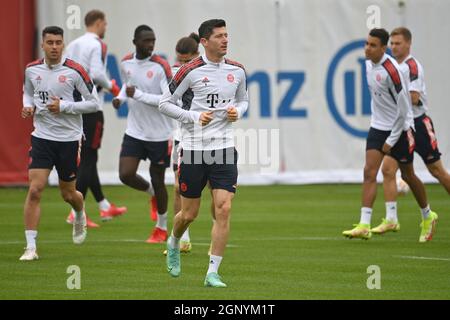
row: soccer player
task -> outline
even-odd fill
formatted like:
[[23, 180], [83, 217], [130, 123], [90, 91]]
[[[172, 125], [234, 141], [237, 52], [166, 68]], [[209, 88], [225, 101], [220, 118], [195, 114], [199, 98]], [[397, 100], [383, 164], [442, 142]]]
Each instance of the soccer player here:
[[[402, 27], [394, 29], [391, 33], [390, 43], [393, 55], [401, 68], [405, 69], [409, 86], [409, 92], [411, 99], [414, 118], [415, 134], [415, 151], [420, 155], [428, 170], [444, 187], [450, 195], [450, 176], [444, 167], [440, 158], [441, 154], [439, 151], [433, 123], [430, 117], [426, 114], [428, 107], [423, 68], [419, 61], [410, 54], [412, 34], [407, 28]], [[383, 184], [386, 209], [386, 217], [379, 226], [370, 230], [375, 234], [382, 234], [389, 231], [398, 231], [400, 228], [397, 215], [397, 210], [396, 173], [398, 169], [397, 162], [390, 157], [385, 157], [382, 167], [382, 171], [384, 179]], [[424, 220], [424, 228], [428, 221], [432, 220], [432, 216], [428, 215]]]
[[[109, 90], [115, 97], [120, 89], [117, 85], [115, 80], [109, 80], [106, 74], [107, 52], [107, 46], [102, 40], [105, 34], [107, 22], [104, 13], [98, 10], [92, 10], [86, 14], [85, 19], [86, 33], [69, 44], [67, 48], [67, 53], [68, 57], [80, 63], [86, 70], [96, 85], [100, 100], [102, 106], [104, 101], [104, 89]], [[83, 115], [83, 127], [85, 138], [82, 145], [81, 154], [81, 161], [78, 171], [77, 190], [81, 192], [86, 199], [87, 190], [90, 189], [99, 207], [101, 220], [107, 221], [126, 212], [126, 207], [117, 207], [106, 199], [102, 191], [97, 169], [98, 151], [101, 145], [104, 123], [104, 117], [102, 108], [95, 113]], [[72, 223], [74, 215], [73, 209], [67, 219], [67, 223]], [[92, 221], [88, 218], [88, 227], [99, 227]]]
[[[173, 230], [167, 242], [167, 270], [171, 276], [176, 277], [181, 274], [180, 249], [180, 237], [198, 215], [202, 191], [208, 181], [211, 185], [215, 206], [215, 221], [211, 231], [212, 245], [209, 266], [204, 282], [204, 286], [226, 287], [218, 273], [228, 238], [230, 225], [231, 204], [235, 193], [238, 173], [237, 168], [237, 152], [234, 146], [232, 123], [241, 118], [248, 106], [248, 99], [245, 70], [242, 65], [223, 57], [227, 54], [228, 36], [225, 20], [215, 19], [203, 22], [199, 28], [199, 36], [205, 49], [205, 54], [182, 66], [169, 85], [169, 90], [164, 93], [159, 106], [162, 112], [181, 122], [181, 145], [179, 175], [181, 202], [181, 211], [175, 215]], [[177, 103], [180, 98], [183, 102], [181, 109]]]
[[[117, 109], [124, 100], [129, 100], [129, 112], [127, 122], [127, 128], [123, 139], [119, 164], [119, 177], [123, 183], [137, 190], [143, 191], [156, 196], [158, 212], [156, 226], [147, 240], [148, 243], [159, 243], [167, 241], [167, 217], [168, 195], [165, 183], [165, 169], [170, 166], [171, 144], [171, 139], [173, 128], [173, 120], [162, 114], [158, 108], [161, 96], [172, 77], [170, 66], [164, 59], [157, 55], [153, 54], [156, 39], [154, 31], [147, 25], [140, 25], [135, 29], [133, 43], [135, 47], [135, 53], [127, 55], [121, 62], [121, 71], [124, 84], [118, 96], [113, 101], [113, 106]], [[151, 180], [150, 183], [136, 172], [141, 161], [149, 158], [151, 162], [149, 169]]]
[[29, 188], [24, 207], [25, 234], [27, 245], [26, 250], [19, 260], [26, 261], [38, 259], [36, 241], [41, 211], [40, 206], [41, 195], [45, 187], [52, 168], [56, 167], [59, 179], [59, 186], [63, 200], [72, 206], [75, 213], [73, 228], [73, 243], [82, 244], [86, 237], [86, 219], [82, 194], [76, 190], [77, 164], [79, 157], [80, 140], [82, 136], [82, 113], [96, 112], [100, 106], [99, 99], [92, 81], [82, 66], [75, 62], [62, 56], [64, 48], [63, 30], [56, 26], [45, 27], [42, 33], [42, 42], [41, 46], [44, 52], [44, 58], [34, 61], [27, 65], [25, 72], [22, 117], [27, 118], [33, 117], [34, 130], [31, 135], [31, 143], [29, 165]]
[[376, 177], [385, 155], [396, 160], [401, 171], [402, 177], [409, 185], [420, 207], [423, 219], [419, 242], [425, 242], [431, 240], [438, 215], [431, 211], [423, 183], [415, 174], [413, 166], [414, 136], [412, 129], [414, 125], [410, 100], [408, 89], [408, 85], [400, 68], [396, 61], [385, 53], [389, 38], [389, 33], [383, 29], [372, 29], [368, 36], [365, 48], [367, 79], [372, 98], [371, 105], [372, 110], [371, 125], [367, 139], [362, 198], [361, 219], [354, 229], [344, 231], [343, 235], [350, 238], [356, 238], [369, 239], [372, 235], [370, 227], [373, 203], [376, 197], [377, 186]]

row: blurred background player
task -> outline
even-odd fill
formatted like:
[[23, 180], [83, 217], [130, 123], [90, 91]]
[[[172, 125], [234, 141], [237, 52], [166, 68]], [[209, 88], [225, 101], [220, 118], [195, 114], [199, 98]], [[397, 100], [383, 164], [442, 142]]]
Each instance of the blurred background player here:
[[[124, 83], [119, 94], [113, 101], [113, 105], [116, 109], [128, 98], [129, 110], [127, 122], [127, 127], [122, 144], [119, 165], [119, 177], [123, 183], [137, 190], [147, 192], [156, 197], [158, 212], [156, 226], [147, 240], [148, 243], [159, 243], [167, 241], [167, 216], [168, 196], [165, 184], [165, 170], [170, 166], [171, 144], [171, 138], [173, 130], [173, 121], [159, 111], [158, 106], [163, 92], [167, 87], [172, 76], [170, 66], [163, 58], [153, 54], [156, 39], [154, 31], [148, 26], [142, 24], [135, 29], [133, 42], [136, 52], [126, 56], [121, 63], [121, 72]], [[149, 170], [151, 181], [150, 183], [136, 172], [141, 161], [148, 158], [151, 162]]]
[[356, 238], [369, 239], [372, 235], [370, 226], [373, 204], [376, 198], [377, 186], [376, 177], [385, 155], [392, 157], [397, 161], [403, 178], [409, 185], [420, 207], [423, 219], [419, 242], [425, 242], [432, 239], [438, 215], [431, 211], [423, 183], [415, 174], [413, 165], [414, 139], [413, 129], [414, 124], [408, 86], [400, 67], [394, 59], [386, 54], [389, 34], [385, 29], [371, 29], [365, 46], [367, 79], [371, 95], [371, 123], [367, 139], [361, 214], [360, 222], [353, 229], [344, 231], [343, 235], [349, 238]]
[[[450, 195], [450, 176], [444, 167], [440, 158], [441, 154], [439, 151], [433, 123], [430, 117], [426, 114], [428, 107], [426, 89], [423, 68], [419, 61], [410, 54], [412, 36], [410, 31], [406, 27], [395, 28], [391, 33], [391, 37], [390, 42], [393, 55], [405, 74], [406, 81], [409, 82], [409, 92], [411, 99], [414, 118], [415, 134], [415, 151], [420, 155], [428, 170], [444, 187]], [[386, 211], [386, 217], [379, 226], [370, 230], [376, 234], [382, 234], [388, 231], [396, 231], [400, 230], [400, 226], [397, 215], [397, 196], [396, 173], [398, 169], [398, 164], [392, 157], [385, 157], [383, 162], [382, 171], [384, 179], [383, 182]]]
[[[185, 231], [198, 215], [201, 199], [201, 193], [209, 180], [214, 199], [216, 220], [211, 231], [212, 245], [209, 265], [204, 282], [204, 286], [219, 287], [226, 287], [218, 272], [229, 236], [231, 205], [236, 190], [237, 178], [237, 152], [234, 146], [234, 138], [231, 124], [243, 116], [248, 106], [248, 99], [245, 70], [242, 65], [225, 58], [228, 46], [228, 36], [225, 21], [220, 19], [204, 21], [199, 28], [199, 35], [205, 50], [205, 54], [182, 66], [163, 95], [160, 106], [162, 112], [181, 122], [182, 133], [179, 175], [181, 202], [181, 210], [175, 215], [173, 230], [167, 242], [167, 270], [171, 276], [178, 277], [181, 273], [180, 250], [180, 239]], [[180, 98], [183, 102], [182, 108], [177, 104]]]
[[36, 242], [40, 217], [40, 205], [41, 195], [45, 187], [52, 168], [56, 167], [59, 179], [59, 186], [63, 200], [70, 204], [75, 213], [73, 228], [73, 240], [74, 244], [81, 244], [86, 238], [86, 220], [83, 195], [75, 189], [79, 156], [79, 146], [82, 135], [82, 113], [96, 112], [100, 106], [99, 100], [94, 85], [86, 72], [80, 64], [61, 56], [64, 49], [63, 30], [55, 25], [44, 29], [42, 33], [42, 48], [44, 52], [44, 58], [35, 61], [27, 65], [25, 72], [22, 117], [27, 118], [33, 117], [34, 130], [31, 135], [31, 142], [29, 168], [29, 188], [24, 207], [25, 234], [27, 243], [26, 250], [19, 260], [26, 261], [35, 260], [39, 258], [37, 253]]
[[[85, 19], [86, 33], [69, 44], [67, 48], [67, 53], [68, 57], [80, 63], [85, 68], [97, 87], [99, 94], [100, 101], [102, 106], [104, 101], [104, 89], [109, 90], [115, 97], [119, 92], [120, 88], [117, 85], [115, 80], [109, 80], [106, 73], [107, 55], [107, 46], [102, 40], [105, 35], [107, 22], [104, 13], [98, 10], [91, 10], [86, 14]], [[90, 114], [83, 115], [83, 127], [85, 139], [82, 143], [81, 156], [81, 161], [78, 171], [77, 190], [81, 192], [85, 199], [89, 188], [99, 206], [101, 220], [106, 221], [127, 211], [126, 207], [117, 207], [106, 199], [103, 193], [99, 178], [97, 166], [98, 156], [98, 149], [100, 148], [104, 124], [104, 117], [102, 108], [98, 112]], [[68, 224], [73, 222], [74, 213], [72, 209], [67, 219]], [[88, 227], [97, 227], [99, 226], [88, 218]]]

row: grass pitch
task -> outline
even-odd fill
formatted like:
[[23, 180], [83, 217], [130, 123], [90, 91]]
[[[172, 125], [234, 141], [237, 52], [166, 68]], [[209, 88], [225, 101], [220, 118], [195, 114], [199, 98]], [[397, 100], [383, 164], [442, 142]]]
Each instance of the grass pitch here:
[[[38, 239], [39, 261], [23, 262], [18, 261], [25, 245], [23, 226], [23, 204], [27, 189], [13, 188], [0, 188], [0, 299], [261, 299], [450, 299], [450, 198], [440, 185], [426, 185], [432, 209], [440, 215], [436, 235], [430, 243], [418, 244], [420, 212], [411, 194], [398, 199], [401, 232], [372, 237], [369, 241], [344, 239], [340, 234], [359, 220], [361, 185], [314, 185], [309, 186], [278, 186], [240, 187], [234, 201], [229, 245], [219, 272], [229, 287], [225, 289], [204, 288], [203, 281], [207, 268], [211, 221], [209, 211], [210, 197], [205, 189], [200, 216], [191, 227], [192, 253], [182, 256], [182, 275], [174, 280], [165, 270], [164, 244], [145, 244], [153, 224], [149, 219], [147, 195], [124, 187], [104, 187], [105, 195], [117, 204], [128, 206], [128, 212], [123, 216], [101, 225], [100, 229], [89, 229], [86, 242], [79, 247], [71, 243], [71, 226], [64, 222], [70, 207], [62, 201], [56, 188], [46, 188], [42, 201], [42, 214]], [[67, 289], [67, 268], [72, 265], [80, 266], [81, 274], [81, 290]], [[373, 274], [366, 271], [372, 264], [380, 267], [381, 289], [367, 289], [367, 280]], [[384, 205], [380, 187], [371, 224], [378, 224], [384, 215]], [[87, 203], [87, 212], [93, 220], [100, 223], [98, 209], [90, 194]], [[172, 216], [171, 185], [169, 188], [169, 211]]]

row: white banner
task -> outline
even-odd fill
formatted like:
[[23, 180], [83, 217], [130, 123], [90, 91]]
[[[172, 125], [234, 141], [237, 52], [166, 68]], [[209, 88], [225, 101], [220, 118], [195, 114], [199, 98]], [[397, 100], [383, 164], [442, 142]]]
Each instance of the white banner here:
[[[364, 162], [365, 138], [369, 126], [370, 110], [370, 97], [364, 83], [364, 43], [369, 29], [378, 24], [390, 31], [394, 27], [407, 26], [413, 33], [413, 53], [424, 66], [429, 99], [430, 115], [434, 122], [444, 165], [450, 168], [450, 113], [447, 100], [448, 86], [447, 76], [450, 72], [450, 42], [443, 40], [450, 32], [450, 24], [445, 16], [450, 10], [450, 2], [445, 0], [384, 0], [351, 0], [343, 1], [321, 0], [209, 0], [147, 0], [117, 1], [99, 0], [83, 1], [39, 0], [38, 5], [38, 31], [48, 25], [59, 25], [65, 29], [66, 44], [84, 33], [83, 17], [90, 9], [99, 9], [105, 12], [108, 23], [105, 41], [108, 45], [108, 69], [112, 77], [119, 79], [118, 64], [124, 55], [134, 50], [132, 42], [134, 30], [139, 24], [147, 24], [153, 28], [157, 38], [155, 52], [164, 55], [170, 63], [174, 62], [174, 48], [178, 39], [196, 30], [202, 21], [213, 18], [226, 19], [230, 42], [228, 57], [245, 65], [249, 83], [250, 105], [247, 117], [236, 123], [238, 149], [240, 153], [240, 183], [259, 183], [361, 182]], [[106, 124], [99, 163], [102, 182], [117, 184], [119, 151], [126, 125], [125, 108], [117, 113], [108, 101], [104, 107]], [[415, 165], [424, 181], [435, 181], [428, 173], [420, 158], [416, 155]], [[149, 162], [143, 162], [139, 169], [147, 171]], [[168, 181], [172, 181], [172, 175], [167, 173]]]

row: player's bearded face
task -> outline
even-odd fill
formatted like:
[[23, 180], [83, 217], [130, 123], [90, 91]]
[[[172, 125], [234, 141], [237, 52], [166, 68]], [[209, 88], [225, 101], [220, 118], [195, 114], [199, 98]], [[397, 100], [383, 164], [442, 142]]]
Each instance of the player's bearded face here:
[[62, 53], [64, 48], [64, 44], [63, 37], [60, 35], [46, 34], [43, 40], [42, 47], [44, 52], [47, 59], [52, 60], [59, 60], [62, 55]]

